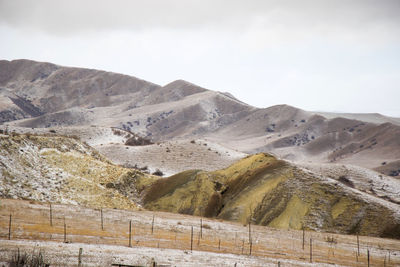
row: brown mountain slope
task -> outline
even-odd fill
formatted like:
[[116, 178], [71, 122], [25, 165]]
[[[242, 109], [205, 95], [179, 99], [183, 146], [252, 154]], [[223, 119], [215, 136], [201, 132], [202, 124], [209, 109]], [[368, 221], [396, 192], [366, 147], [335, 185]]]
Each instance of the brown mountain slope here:
[[[286, 105], [280, 105], [262, 109], [258, 109], [241, 102], [228, 94], [211, 91], [182, 80], [177, 80], [163, 87], [129, 76], [95, 70], [63, 67], [48, 63], [43, 63], [26, 60], [4, 61], [0, 62], [0, 123], [31, 128], [62, 126], [84, 126], [95, 125], [125, 129], [150, 138], [154, 141], [168, 141], [172, 139], [186, 139], [205, 138], [235, 150], [248, 153], [265, 152], [272, 153], [284, 158], [299, 161], [326, 162], [337, 162], [345, 164], [353, 164], [383, 171], [388, 174], [398, 175], [398, 165], [400, 146], [400, 126], [391, 123], [396, 123], [397, 119], [374, 114], [343, 114], [344, 118], [337, 114], [308, 112]], [[385, 163], [386, 168], [379, 168]]]
[[[326, 119], [325, 117], [284, 105], [280, 105], [257, 111], [232, 124], [222, 128], [218, 131], [207, 136], [212, 140], [248, 153], [267, 152], [275, 154], [283, 158], [299, 162], [306, 161], [323, 163], [332, 162], [357, 165], [369, 168], [375, 168], [380, 167], [382, 163], [389, 164], [397, 161], [400, 157], [400, 126], [389, 123], [377, 124], [343, 118]], [[390, 165], [396, 169], [387, 169], [386, 173], [397, 170], [397, 165]]]

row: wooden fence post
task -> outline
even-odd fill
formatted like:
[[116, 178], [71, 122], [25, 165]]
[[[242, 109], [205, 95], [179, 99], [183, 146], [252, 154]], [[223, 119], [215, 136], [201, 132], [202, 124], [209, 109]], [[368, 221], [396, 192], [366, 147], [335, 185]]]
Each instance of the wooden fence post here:
[[154, 228], [154, 217], [155, 219], [154, 213], [152, 219], [151, 233], [153, 236]]
[[312, 238], [310, 238], [310, 263], [312, 263]]
[[81, 267], [82, 262], [81, 258], [83, 250], [83, 248], [80, 248], [79, 250], [78, 263], [78, 267]]
[[203, 226], [202, 222], [202, 218], [200, 218], [200, 237], [202, 240], [202, 230]]
[[101, 211], [101, 230], [104, 231], [103, 215], [103, 212], [102, 207], [100, 211]]
[[132, 247], [131, 238], [132, 225], [132, 221], [130, 219], [129, 224], [129, 247]]
[[357, 233], [357, 249], [358, 253], [357, 251], [358, 257], [360, 256], [360, 251], [359, 240], [359, 236]]
[[219, 250], [220, 250], [221, 240], [219, 238], [218, 249]]
[[11, 230], [12, 220], [12, 216], [10, 213], [9, 220], [9, 227], [8, 240], [11, 240]]
[[304, 251], [305, 247], [305, 230], [303, 226], [303, 230], [302, 228], [303, 232], [302, 239], [302, 248]]
[[66, 234], [66, 228], [65, 217], [64, 219], [64, 243], [67, 243]]
[[193, 249], [193, 225], [191, 228], [191, 252]]
[[370, 256], [369, 249], [367, 249], [367, 266], [370, 267]]
[[249, 235], [249, 243], [251, 243], [251, 223], [249, 220], [249, 229], [248, 227]]
[[53, 226], [52, 215], [52, 205], [50, 202], [50, 226]]

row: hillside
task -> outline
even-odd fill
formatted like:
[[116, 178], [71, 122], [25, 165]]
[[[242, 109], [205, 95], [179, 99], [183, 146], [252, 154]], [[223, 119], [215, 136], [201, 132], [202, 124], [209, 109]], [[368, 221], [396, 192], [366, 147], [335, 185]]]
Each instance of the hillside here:
[[145, 136], [150, 136], [156, 140], [180, 136], [197, 134], [212, 131], [221, 126], [244, 116], [254, 109], [226, 94], [211, 91], [182, 80], [175, 81], [163, 87], [134, 77], [95, 70], [63, 67], [48, 63], [43, 63], [26, 60], [3, 61], [0, 64], [0, 103], [2, 103], [0, 113], [0, 123], [27, 118], [15, 124], [24, 127], [46, 127], [80, 125], [97, 125], [113, 127], [130, 130]]
[[[304, 170], [266, 154], [258, 154], [247, 157], [225, 169], [213, 172], [195, 171], [188, 171], [157, 181], [144, 190], [143, 207], [152, 210], [159, 210], [212, 217], [244, 223], [251, 223], [286, 229], [309, 229], [351, 234], [359, 233], [365, 235], [371, 235], [400, 238], [400, 222], [399, 203], [400, 183], [394, 179], [389, 190], [394, 190], [391, 198], [387, 199], [388, 194], [379, 195], [368, 192], [362, 192], [360, 184], [366, 184], [359, 179], [353, 183], [351, 178], [334, 177], [330, 178], [319, 175], [313, 172]], [[370, 185], [373, 189], [376, 178], [369, 176], [374, 181]]]
[[199, 170], [191, 170], [182, 172], [167, 178], [162, 178], [144, 173], [138, 170], [127, 168], [112, 164], [90, 147], [76, 138], [51, 134], [44, 135], [18, 134], [0, 135], [0, 149], [1, 197], [34, 200], [45, 202], [76, 204], [95, 208], [137, 209], [141, 207], [153, 210], [204, 216], [245, 223], [251, 223], [287, 229], [300, 229], [304, 227], [311, 230], [400, 238], [399, 233], [400, 220], [399, 207], [400, 183], [395, 178], [389, 182], [371, 173], [366, 181], [356, 177], [357, 171], [343, 179], [338, 170], [332, 168], [331, 173], [339, 175], [327, 177], [314, 171], [300, 168], [267, 154], [259, 154], [247, 157], [222, 170], [208, 172]]
[[62, 136], [26, 135], [13, 134], [9, 135], [0, 135], [0, 172], [1, 176], [0, 183], [0, 198], [6, 198], [27, 199], [45, 202], [64, 203], [94, 207], [104, 207], [126, 209], [137, 209], [138, 196], [134, 186], [126, 186], [126, 190], [118, 191], [114, 188], [122, 183], [132, 183], [145, 175], [137, 171], [120, 167], [112, 164], [91, 147], [75, 138]]
[[285, 105], [280, 105], [257, 111], [207, 136], [211, 140], [219, 143], [228, 147], [234, 147], [244, 152], [249, 153], [267, 152], [272, 153], [282, 158], [296, 162], [333, 163], [349, 164], [379, 170], [382, 165], [389, 164], [382, 172], [386, 174], [396, 174], [400, 168], [398, 161], [400, 157], [400, 126], [388, 122], [378, 124], [338, 117], [329, 119], [316, 114]]
[[[67, 128], [97, 126], [123, 129], [150, 139], [154, 142], [162, 142], [199, 139], [245, 153], [267, 152], [295, 162], [332, 163], [350, 164], [376, 170], [386, 175], [400, 177], [400, 131], [399, 118], [392, 118], [377, 114], [359, 114], [312, 112], [285, 105], [278, 105], [263, 109], [255, 108], [240, 101], [227, 93], [222, 93], [206, 89], [183, 80], [177, 80], [166, 85], [161, 86], [130, 76], [90, 69], [64, 67], [52, 64], [26, 60], [2, 61], [0, 63], [0, 123], [9, 127], [44, 128], [58, 127]], [[118, 147], [108, 143], [108, 148], [104, 150], [113, 162], [122, 162], [114, 155], [123, 155], [126, 159], [132, 155]], [[157, 161], [146, 164], [155, 166], [161, 162]], [[155, 154], [162, 154], [164, 148], [160, 148]], [[198, 168], [195, 164], [187, 168]], [[185, 156], [178, 160], [186, 160]]]

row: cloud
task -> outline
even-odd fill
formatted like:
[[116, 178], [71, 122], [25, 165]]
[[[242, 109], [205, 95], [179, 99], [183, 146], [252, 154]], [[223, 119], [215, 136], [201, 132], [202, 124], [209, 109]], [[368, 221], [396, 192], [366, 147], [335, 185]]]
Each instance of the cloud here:
[[382, 27], [398, 31], [400, 20], [400, 1], [394, 0], [354, 0], [350, 1], [336, 0], [305, 0], [301, 1], [295, 0], [252, 0], [248, 1], [238, 0], [115, 0], [62, 0], [58, 1], [50, 0], [0, 0], [0, 23], [28, 29], [44, 31], [53, 34], [70, 34], [83, 31], [116, 30], [145, 30], [151, 28], [193, 29], [201, 27], [238, 31], [251, 27], [284, 31], [294, 31], [324, 33], [357, 32], [373, 27]]

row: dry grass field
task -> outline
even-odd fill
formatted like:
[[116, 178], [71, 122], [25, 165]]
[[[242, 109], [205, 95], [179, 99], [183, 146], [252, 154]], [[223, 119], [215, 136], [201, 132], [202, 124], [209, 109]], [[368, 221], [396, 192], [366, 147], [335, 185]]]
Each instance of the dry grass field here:
[[[267, 227], [251, 225], [249, 230], [249, 226], [241, 224], [205, 218], [160, 212], [107, 209], [99, 210], [70, 205], [52, 204], [50, 221], [50, 204], [17, 200], [1, 199], [0, 210], [0, 262], [6, 262], [19, 247], [21, 251], [43, 250], [52, 266], [77, 266], [79, 248], [83, 248], [82, 266], [109, 266], [113, 263], [123, 263], [127, 265], [150, 266], [153, 261], [169, 266], [278, 266], [278, 261], [281, 266], [368, 266], [367, 252], [369, 252], [370, 266], [400, 266], [400, 241], [396, 240], [359, 236], [359, 256], [356, 236], [311, 232], [304, 232], [304, 250], [303, 246], [303, 231], [280, 230]], [[131, 249], [129, 245], [129, 225], [131, 223]], [[11, 235], [9, 240], [9, 233], [10, 213], [11, 215]], [[312, 259], [310, 259], [310, 240], [312, 244]], [[100, 215], [103, 214], [103, 230]], [[64, 221], [66, 233], [64, 237]]]

